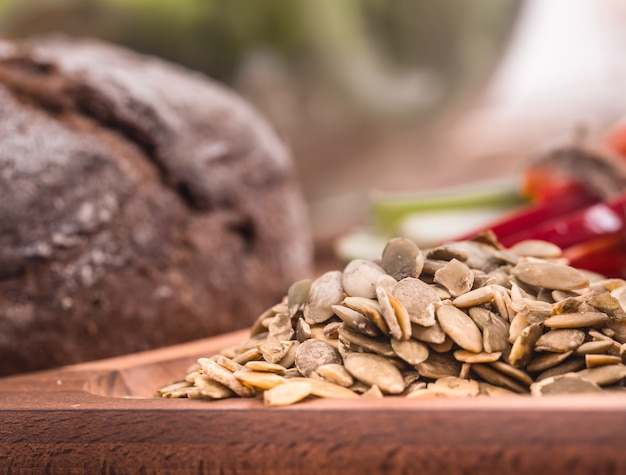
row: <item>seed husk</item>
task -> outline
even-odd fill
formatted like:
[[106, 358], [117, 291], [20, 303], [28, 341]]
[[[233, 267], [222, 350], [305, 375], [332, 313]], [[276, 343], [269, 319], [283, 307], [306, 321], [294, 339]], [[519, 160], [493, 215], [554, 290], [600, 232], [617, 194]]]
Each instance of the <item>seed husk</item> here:
[[400, 371], [391, 363], [386, 359], [378, 355], [367, 353], [350, 353], [345, 362], [345, 367], [351, 373], [353, 377], [369, 385], [377, 385], [383, 393], [394, 394], [400, 394], [404, 389], [404, 382]]

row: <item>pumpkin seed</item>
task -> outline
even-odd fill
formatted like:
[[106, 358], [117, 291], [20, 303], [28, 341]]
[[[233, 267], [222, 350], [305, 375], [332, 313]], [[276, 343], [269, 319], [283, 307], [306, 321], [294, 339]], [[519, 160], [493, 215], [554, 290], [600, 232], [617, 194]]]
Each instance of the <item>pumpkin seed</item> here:
[[577, 372], [578, 375], [601, 386], [614, 384], [626, 377], [626, 366], [623, 364], [615, 364], [611, 365], [605, 365], [581, 370]]
[[544, 325], [551, 328], [579, 328], [598, 325], [605, 323], [610, 318], [605, 313], [597, 312], [579, 312], [575, 313], [564, 313], [552, 316], [544, 321]]
[[424, 257], [421, 251], [413, 241], [405, 238], [395, 238], [388, 241], [382, 253], [381, 264], [382, 268], [390, 275], [398, 281], [408, 277], [415, 278], [419, 276], [422, 271], [424, 263]]
[[436, 395], [450, 397], [476, 397], [480, 392], [480, 387], [477, 381], [459, 378], [449, 376], [451, 377], [446, 377], [440, 378], [436, 381], [428, 384], [427, 389]]
[[584, 359], [580, 358], [568, 358], [564, 362], [546, 370], [541, 373], [536, 377], [536, 381], [538, 381], [554, 376], [571, 372], [577, 371], [585, 367], [585, 363]]
[[444, 266], [435, 272], [434, 277], [434, 281], [445, 287], [450, 293], [451, 297], [456, 297], [472, 289], [474, 278], [474, 274], [468, 266], [455, 258], [453, 258]]
[[355, 259], [347, 264], [343, 272], [342, 281], [342, 285], [345, 292], [350, 296], [354, 296], [372, 298], [376, 298], [376, 283], [379, 277], [385, 275], [385, 270], [375, 263], [371, 261], [363, 259]]
[[534, 346], [542, 334], [541, 328], [539, 324], [531, 324], [522, 331], [513, 344], [509, 356], [509, 360], [512, 366], [519, 368], [526, 366], [531, 359], [534, 353]]
[[622, 363], [622, 358], [619, 356], [608, 355], [602, 354], [585, 354], [585, 361], [587, 368], [591, 368], [601, 366], [618, 364]]
[[384, 334], [389, 334], [389, 328], [382, 315], [382, 310], [379, 303], [375, 300], [361, 297], [346, 297], [343, 303], [350, 308], [361, 313], [374, 323], [379, 330]]
[[601, 340], [597, 341], [590, 341], [583, 343], [577, 348], [576, 347], [575, 353], [579, 355], [594, 354], [599, 354], [603, 353], [609, 349], [613, 346], [612, 342], [609, 340]]
[[476, 374], [485, 381], [494, 385], [506, 388], [516, 393], [523, 393], [527, 392], [527, 388], [509, 377], [487, 365], [483, 364], [475, 364], [471, 366], [472, 372]]
[[454, 357], [459, 361], [469, 363], [485, 363], [497, 361], [503, 354], [500, 352], [489, 353], [485, 352], [476, 353], [470, 352], [466, 350], [458, 350], [454, 352]]
[[481, 332], [474, 322], [466, 313], [454, 306], [445, 304], [438, 307], [436, 311], [436, 315], [440, 325], [446, 334], [457, 344], [462, 348], [474, 353], [480, 353], [483, 349], [483, 338]]
[[555, 247], [543, 242], [523, 242], [508, 251], [498, 244], [493, 233], [486, 233], [468, 241], [447, 244], [423, 253], [412, 241], [399, 239], [388, 244], [380, 263], [355, 258], [341, 271], [329, 271], [314, 280], [300, 280], [289, 287], [286, 297], [260, 314], [252, 326], [250, 339], [207, 358], [199, 358], [180, 379], [156, 391], [159, 396], [169, 398], [215, 399], [261, 396], [268, 406], [288, 405], [312, 397], [383, 397], [388, 394], [416, 398], [422, 397], [496, 395], [516, 393], [551, 394], [626, 390], [626, 312], [622, 304], [626, 297], [626, 279], [607, 279], [569, 267]]
[[379, 336], [381, 333], [378, 327], [369, 319], [359, 312], [343, 305], [334, 305], [332, 308], [336, 315], [341, 318], [344, 324], [357, 331], [371, 337]]
[[280, 374], [284, 373], [286, 369], [285, 367], [279, 364], [270, 363], [265, 361], [249, 361], [243, 366], [251, 371], [268, 372], [273, 373]]
[[334, 363], [330, 364], [325, 364], [318, 367], [315, 372], [326, 380], [337, 385], [345, 387], [350, 387], [354, 382], [353, 378], [343, 365]]
[[473, 307], [492, 302], [494, 298], [494, 294], [496, 286], [492, 285], [486, 286], [471, 290], [455, 298], [452, 302], [456, 307], [463, 308]]
[[528, 239], [517, 243], [510, 247], [510, 251], [520, 256], [528, 256], [540, 258], [555, 258], [561, 256], [562, 251], [559, 247], [552, 243], [542, 240]]
[[328, 271], [316, 279], [311, 285], [307, 301], [304, 307], [303, 315], [307, 323], [311, 324], [316, 323], [323, 323], [335, 314], [332, 309], [333, 305], [340, 304], [344, 298], [344, 292], [342, 286], [342, 273], [339, 271]]
[[504, 362], [500, 361], [496, 361], [489, 364], [491, 367], [496, 369], [501, 373], [506, 375], [528, 386], [532, 383], [532, 379], [526, 372], [512, 366]]
[[461, 363], [454, 359], [451, 355], [447, 354], [432, 353], [432, 351], [426, 360], [416, 365], [416, 368], [421, 376], [426, 378], [435, 379], [448, 376], [458, 376], [461, 369]]
[[379, 354], [383, 356], [391, 357], [395, 356], [395, 352], [393, 350], [389, 341], [381, 339], [372, 338], [356, 332], [351, 331], [347, 328], [342, 328], [339, 332], [339, 339], [351, 349], [356, 345], [358, 348]]
[[397, 285], [392, 290], [391, 295], [401, 303], [407, 311], [411, 322], [427, 327], [435, 324], [435, 306], [441, 302], [439, 297], [436, 292], [431, 286], [416, 278], [409, 277], [399, 281]]
[[540, 336], [535, 345], [535, 351], [542, 351], [557, 352], [561, 353], [576, 349], [584, 342], [585, 334], [583, 331], [572, 329], [555, 329], [547, 332]]
[[301, 314], [307, 301], [312, 283], [308, 278], [294, 283], [289, 287], [287, 296], [288, 306], [288, 313], [290, 318], [294, 318], [297, 314]]
[[257, 388], [263, 390], [269, 389], [285, 382], [285, 378], [277, 374], [264, 371], [243, 370], [233, 373], [233, 376], [242, 383], [250, 387]]
[[516, 266], [511, 269], [511, 274], [527, 284], [539, 287], [558, 290], [571, 290], [583, 288], [589, 286], [589, 280], [581, 271], [569, 266], [546, 261], [525, 260], [519, 262]]
[[429, 355], [428, 347], [424, 344], [415, 340], [402, 340], [391, 338], [391, 345], [394, 352], [403, 360], [412, 365], [416, 365], [426, 360]]
[[308, 377], [320, 366], [327, 364], [341, 364], [341, 357], [338, 351], [335, 347], [328, 343], [320, 340], [311, 339], [303, 342], [299, 345], [295, 357], [295, 364], [301, 374]]
[[[376, 288], [376, 293], [381, 309], [381, 313], [389, 329], [389, 333], [392, 338], [401, 339], [408, 339], [411, 335], [411, 328], [408, 313], [402, 304], [396, 299], [385, 291], [382, 287]], [[399, 323], [402, 319], [402, 325]], [[408, 335], [406, 330], [408, 326]]]
[[404, 389], [404, 382], [400, 371], [386, 359], [378, 355], [367, 353], [350, 353], [345, 362], [345, 367], [351, 373], [353, 377], [369, 385], [377, 385], [383, 393], [394, 394], [400, 394]]
[[571, 394], [595, 392], [601, 392], [602, 390], [597, 384], [582, 377], [575, 373], [567, 373], [567, 374], [546, 378], [539, 382], [531, 384], [531, 394], [534, 396], [539, 396], [553, 394]]
[[526, 369], [531, 372], [539, 372], [544, 371], [557, 365], [561, 363], [567, 359], [574, 351], [566, 351], [568, 352], [550, 353], [542, 354], [532, 359], [527, 365]]
[[411, 324], [412, 332], [412, 338], [428, 343], [441, 344], [445, 341], [446, 337], [445, 333], [439, 324], [436, 322], [432, 326], [426, 327], [416, 324]]
[[198, 362], [203, 372], [211, 379], [225, 386], [241, 397], [251, 397], [254, 393], [251, 389], [243, 385], [240, 381], [236, 379], [233, 373], [219, 365], [214, 361], [208, 358], [199, 358]]
[[293, 404], [309, 396], [312, 389], [311, 384], [307, 381], [290, 381], [290, 382], [276, 386], [264, 392], [263, 397], [264, 403], [269, 406], [284, 406]]

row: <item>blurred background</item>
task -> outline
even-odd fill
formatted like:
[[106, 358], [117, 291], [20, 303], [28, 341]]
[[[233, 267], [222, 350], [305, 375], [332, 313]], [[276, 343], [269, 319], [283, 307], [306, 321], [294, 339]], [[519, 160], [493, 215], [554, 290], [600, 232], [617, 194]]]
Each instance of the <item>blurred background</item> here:
[[20, 38], [54, 32], [96, 37], [162, 57], [200, 71], [231, 86], [256, 106], [269, 120], [292, 151], [309, 208], [319, 254], [335, 252], [338, 238], [372, 226], [372, 202], [383, 196], [427, 193], [449, 187], [496, 180], [506, 189], [544, 145], [570, 140], [582, 125], [592, 134], [601, 132], [621, 118], [626, 107], [622, 85], [626, 80], [626, 3], [622, 0], [515, 0], [458, 2], [454, 0], [49, 0], [0, 0], [0, 35]]

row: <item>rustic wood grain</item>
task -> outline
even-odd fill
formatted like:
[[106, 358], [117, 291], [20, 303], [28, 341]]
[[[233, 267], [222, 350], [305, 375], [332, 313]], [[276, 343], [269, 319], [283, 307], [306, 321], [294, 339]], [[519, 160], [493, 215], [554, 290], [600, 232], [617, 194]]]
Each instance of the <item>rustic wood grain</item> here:
[[519, 473], [617, 474], [626, 472], [626, 451], [622, 449], [626, 434], [626, 396], [526, 397], [409, 400], [394, 398], [355, 401], [316, 400], [285, 408], [265, 408], [259, 400], [231, 400], [215, 402], [151, 398], [152, 391], [177, 375], [198, 356], [208, 356], [245, 338], [245, 331], [187, 344], [118, 358], [0, 379], [0, 473], [199, 474], [371, 474], [394, 473], [446, 474]]

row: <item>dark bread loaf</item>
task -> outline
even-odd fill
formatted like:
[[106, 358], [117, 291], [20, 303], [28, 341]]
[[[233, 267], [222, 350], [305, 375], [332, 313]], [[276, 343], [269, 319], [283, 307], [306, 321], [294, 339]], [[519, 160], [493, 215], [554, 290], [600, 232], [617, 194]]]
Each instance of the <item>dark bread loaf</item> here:
[[311, 247], [304, 204], [288, 152], [266, 124], [242, 99], [201, 75], [160, 60], [96, 41], [49, 37], [22, 43], [0, 42], [0, 374], [4, 375], [154, 348], [249, 326], [258, 313], [284, 295], [290, 283], [310, 273]]

